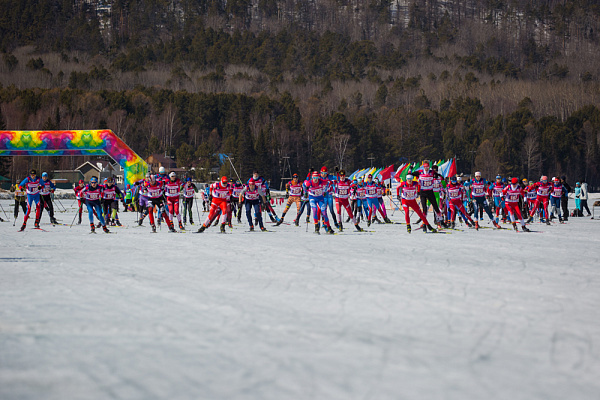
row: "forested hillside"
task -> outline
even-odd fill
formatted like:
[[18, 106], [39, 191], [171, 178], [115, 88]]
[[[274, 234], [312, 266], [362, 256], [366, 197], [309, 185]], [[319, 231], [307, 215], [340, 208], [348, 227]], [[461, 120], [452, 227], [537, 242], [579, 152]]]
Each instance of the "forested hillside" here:
[[[289, 155], [293, 170], [303, 171], [323, 163], [352, 169], [367, 165], [371, 156], [378, 165], [457, 155], [459, 171], [481, 170], [489, 177], [498, 173], [536, 178], [539, 174], [568, 175], [571, 181], [585, 179], [594, 185], [600, 184], [600, 6], [598, 1], [470, 0], [427, 1], [423, 0], [374, 1], [236, 0], [232, 1], [162, 0], [69, 1], [0, 0], [0, 109], [2, 113], [0, 124], [9, 129], [77, 129], [109, 127], [143, 155], [159, 151], [174, 155], [181, 166], [209, 167], [219, 165], [215, 153], [229, 153], [244, 174], [256, 166], [278, 182], [283, 158]], [[5, 174], [28, 166], [23, 158], [14, 165], [4, 162]], [[71, 166], [73, 160], [47, 159], [51, 166]]]

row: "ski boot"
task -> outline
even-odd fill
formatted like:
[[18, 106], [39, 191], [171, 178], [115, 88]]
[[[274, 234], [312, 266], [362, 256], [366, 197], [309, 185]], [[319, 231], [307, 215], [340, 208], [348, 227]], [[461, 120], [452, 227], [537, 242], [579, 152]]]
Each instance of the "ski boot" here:
[[263, 226], [261, 226], [260, 229], [262, 232], [266, 232], [268, 230]]
[[51, 219], [51, 223], [55, 225], [59, 223], [58, 222], [53, 216]]
[[181, 230], [185, 230], [185, 229], [181, 221], [179, 221], [179, 229]]
[[310, 221], [310, 216], [307, 216], [306, 219], [306, 223], [309, 223]]
[[151, 224], [152, 232], [152, 233], [156, 233], [156, 226], [155, 224]]
[[407, 232], [410, 234], [412, 231], [411, 225], [409, 223], [407, 226]]
[[317, 222], [317, 224], [315, 224], [315, 232], [316, 234], [320, 234], [320, 226]]
[[330, 234], [334, 234], [334, 232], [330, 225], [325, 225], [325, 229], [326, 233]]
[[24, 231], [26, 227], [26, 223], [23, 223], [19, 231], [20, 232]]
[[430, 232], [435, 233], [438, 231], [430, 225], [427, 225], [427, 229], [428, 228]]
[[501, 226], [494, 220], [492, 220], [493, 226], [497, 229], [501, 229]]
[[559, 217], [559, 223], [564, 224], [564, 221], [562, 217]]
[[455, 222], [454, 221], [450, 223], [450, 229], [455, 229]]
[[143, 218], [142, 218], [138, 220], [138, 226], [141, 226], [143, 222]]
[[549, 225], [550, 227], [551, 224], [549, 220], [547, 218], [546, 221], [546, 225]]
[[298, 222], [299, 218], [296, 218], [295, 222], [294, 220], [294, 225], [298, 227], [299, 225], [299, 220]]
[[339, 222], [337, 227], [341, 233], [344, 229], [343, 228], [343, 226], [342, 222]]
[[358, 223], [355, 226], [356, 231], [360, 232], [364, 232], [364, 229], [361, 228]]
[[258, 218], [255, 217], [254, 220], [254, 225], [258, 225]]
[[233, 229], [232, 223], [230, 222], [227, 223], [227, 224], [229, 228]]
[[371, 219], [368, 219], [367, 222], [367, 226], [370, 227], [371, 223]]
[[254, 230], [254, 226], [251, 225], [249, 229], [252, 233]]
[[40, 229], [40, 221], [38, 220], [36, 220], [34, 224], [34, 226], [36, 229]]
[[110, 233], [110, 232], [106, 226], [105, 224], [104, 226], [102, 226], [103, 231], [106, 233]]
[[220, 232], [222, 233], [226, 233], [225, 227], [226, 229], [226, 224], [224, 223], [222, 223], [220, 227]]
[[378, 224], [382, 224], [385, 222], [383, 222], [376, 217], [374, 217], [374, 222], [375, 220]]
[[268, 213], [270, 214], [268, 214], [271, 221], [272, 222], [274, 223], [277, 222], [276, 216], [275, 218], [272, 214]]
[[102, 225], [99, 221], [96, 225], [97, 228], [100, 228]]
[[477, 221], [475, 221], [475, 228], [478, 232], [479, 228], [479, 222]]
[[532, 232], [524, 225], [523, 224], [521, 228], [523, 232]]
[[201, 233], [205, 231], [206, 229], [206, 227], [203, 223], [199, 229], [198, 229], [197, 233]]
[[193, 219], [191, 217], [190, 219], [190, 224], [193, 225], [194, 225]]
[[285, 214], [284, 212], [281, 217], [277, 222], [275, 226], [278, 226], [282, 224], [284, 220]]
[[424, 222], [421, 226], [424, 233], [427, 233], [427, 225], [424, 224]]
[[392, 222], [387, 216], [384, 218], [384, 222], [387, 224], [391, 224]]
[[516, 222], [512, 222], [513, 229], [516, 231], [518, 231], [517, 225]]
[[116, 220], [116, 225], [120, 227], [122, 226], [122, 225], [119, 220]]
[[95, 225], [92, 223], [90, 223], [90, 228], [92, 233], [95, 233]]
[[531, 223], [533, 220], [533, 216], [531, 216], [527, 219], [526, 223]]

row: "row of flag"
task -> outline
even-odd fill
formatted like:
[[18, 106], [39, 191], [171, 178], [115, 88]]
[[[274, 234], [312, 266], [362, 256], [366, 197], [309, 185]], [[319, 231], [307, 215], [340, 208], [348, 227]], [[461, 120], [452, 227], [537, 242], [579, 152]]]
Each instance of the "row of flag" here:
[[[399, 166], [397, 170], [394, 171], [394, 165], [391, 165], [385, 168], [377, 168], [375, 167], [360, 169], [356, 171], [349, 176], [350, 180], [364, 178], [370, 174], [375, 178], [377, 178], [382, 181], [386, 181], [391, 180], [392, 177], [398, 182], [404, 181], [408, 173], [412, 171], [412, 173], [423, 170], [423, 165], [417, 162], [405, 163]], [[431, 166], [436, 165], [438, 166], [438, 173], [444, 177], [453, 176], [457, 174], [456, 163], [454, 158], [445, 161], [443, 160], [429, 162]]]

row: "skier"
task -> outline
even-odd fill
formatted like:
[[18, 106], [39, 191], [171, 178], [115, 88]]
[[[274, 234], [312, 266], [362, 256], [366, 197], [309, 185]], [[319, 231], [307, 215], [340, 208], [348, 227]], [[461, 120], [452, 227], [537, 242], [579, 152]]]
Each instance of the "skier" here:
[[109, 177], [104, 180], [104, 183], [101, 200], [102, 205], [102, 209], [104, 218], [107, 225], [113, 225], [122, 226], [119, 220], [117, 209], [118, 201], [118, 197], [123, 195], [118, 186], [114, 184], [114, 180], [113, 177]]
[[76, 199], [78, 203], [78, 224], [81, 224], [82, 220], [82, 213], [83, 207], [85, 204], [85, 199], [81, 196], [81, 192], [85, 187], [85, 183], [83, 179], [80, 179], [77, 186], [74, 186], [74, 190]]
[[239, 198], [240, 210], [243, 204], [245, 204], [246, 211], [246, 215], [249, 225], [250, 231], [254, 231], [254, 226], [252, 222], [252, 210], [253, 208], [257, 219], [258, 224], [262, 232], [267, 230], [264, 226], [260, 209], [260, 193], [255, 183], [253, 178], [250, 178], [247, 185], [244, 187], [240, 193]]
[[29, 176], [22, 181], [19, 185], [25, 188], [27, 196], [27, 210], [24, 216], [23, 224], [20, 230], [21, 232], [26, 228], [26, 224], [34, 202], [36, 206], [35, 221], [35, 228], [40, 228], [39, 223], [41, 215], [40, 190], [43, 186], [41, 179], [37, 175], [36, 171], [32, 169]]
[[359, 225], [354, 216], [351, 209], [350, 204], [348, 199], [351, 191], [352, 181], [346, 178], [346, 173], [344, 169], [340, 170], [338, 175], [338, 179], [335, 183], [334, 190], [333, 192], [335, 197], [336, 209], [338, 219], [339, 223], [338, 229], [343, 232], [343, 226], [341, 214], [341, 208], [344, 207], [345, 208], [357, 231], [361, 232], [363, 229]]
[[197, 191], [197, 187], [192, 181], [192, 177], [187, 177], [182, 189], [184, 199], [183, 200], [183, 223], [186, 224], [186, 215], [190, 214], [189, 215], [189, 220], [191, 225], [194, 224], [193, 220], [192, 211], [193, 203], [195, 198], [195, 194]]
[[320, 178], [327, 181], [329, 183], [328, 190], [324, 192], [324, 200], [329, 209], [331, 215], [334, 222], [334, 227], [339, 228], [337, 219], [334, 210], [333, 184], [336, 179], [336, 177], [328, 173], [328, 168], [325, 166], [323, 166], [320, 171]]
[[478, 231], [479, 225], [474, 223], [474, 222], [465, 210], [463, 202], [466, 195], [466, 189], [462, 184], [458, 182], [458, 178], [455, 176], [450, 177], [450, 184], [446, 188], [447, 193], [449, 202], [449, 206], [451, 213], [450, 222], [451, 220], [451, 228], [454, 229], [455, 227], [455, 220], [457, 212], [460, 212], [465, 219], [467, 225], [475, 225], [475, 227]]
[[430, 162], [426, 160], [423, 163], [423, 170], [418, 173], [418, 180], [420, 191], [420, 198], [423, 211], [423, 215], [427, 216], [428, 210], [428, 201], [433, 206], [434, 212], [434, 219], [438, 224], [438, 228], [441, 219], [442, 219], [441, 213], [436, 200], [434, 189], [434, 180], [440, 175], [430, 169]]
[[475, 178], [472, 182], [471, 187], [471, 194], [473, 201], [475, 217], [475, 223], [477, 230], [479, 227], [479, 223], [477, 220], [478, 211], [481, 209], [485, 210], [485, 211], [495, 227], [500, 228], [498, 224], [494, 219], [493, 215], [488, 205], [485, 197], [486, 187], [487, 182], [483, 178], [482, 180], [481, 172], [477, 171], [475, 174]]
[[150, 175], [149, 179], [145, 183], [146, 194], [145, 194], [149, 219], [153, 233], [156, 233], [156, 227], [154, 223], [154, 208], [158, 210], [157, 217], [160, 221], [161, 216], [166, 222], [170, 232], [176, 232], [172, 222], [167, 214], [164, 202], [164, 186], [163, 182], [157, 179], [155, 175]]
[[209, 192], [212, 197], [212, 201], [208, 217], [202, 226], [198, 229], [198, 233], [204, 232], [210, 225], [212, 220], [216, 217], [219, 210], [221, 214], [220, 219], [221, 226], [220, 229], [221, 233], [225, 233], [225, 228], [230, 210], [229, 200], [231, 196], [231, 189], [227, 177], [223, 176], [220, 181], [215, 182], [210, 187]]
[[109, 233], [106, 223], [103, 217], [102, 212], [101, 201], [103, 189], [98, 183], [98, 178], [94, 176], [90, 179], [90, 183], [83, 188], [80, 193], [85, 200], [88, 211], [88, 215], [90, 223], [91, 232], [95, 232], [94, 213], [100, 221], [100, 223], [104, 232]]
[[367, 222], [367, 226], [370, 226], [372, 222], [374, 217], [376, 218], [377, 209], [379, 208], [379, 202], [377, 197], [378, 185], [374, 182], [371, 174], [368, 174], [367, 181], [364, 186], [365, 188], [366, 201], [368, 208]]
[[558, 213], [559, 222], [564, 223], [562, 211], [561, 206], [561, 200], [563, 196], [566, 191], [566, 189], [561, 182], [559, 178], [554, 178], [553, 185], [550, 194], [550, 201], [552, 210], [551, 213], [551, 217]]
[[522, 217], [519, 206], [519, 199], [523, 197], [525, 193], [519, 184], [518, 178], [514, 177], [511, 180], [511, 184], [503, 189], [503, 195], [505, 198], [505, 204], [514, 229], [516, 231], [518, 231], [515, 219], [516, 216], [520, 220], [521, 226], [523, 231], [528, 232], [530, 231], [526, 226], [525, 222]]
[[306, 223], [308, 224], [310, 220], [310, 214], [311, 210], [309, 202], [308, 192], [303, 188], [301, 196], [301, 206], [300, 210], [297, 215], [295, 222], [295, 226], [299, 226], [299, 222], [302, 215], [305, 209], [307, 210]]
[[425, 215], [419, 207], [416, 200], [419, 194], [420, 187], [418, 182], [415, 182], [412, 174], [406, 174], [406, 181], [402, 182], [397, 188], [397, 199], [401, 202], [407, 226], [408, 234], [412, 231], [409, 211], [412, 209], [418, 214], [420, 220], [423, 221], [422, 228], [425, 233], [428, 227], [431, 232], [436, 232], [437, 230], [430, 225]]
[[52, 181], [50, 180], [47, 172], [42, 172], [42, 187], [40, 191], [40, 209], [41, 207], [40, 216], [40, 220], [45, 208], [47, 210], [52, 224], [56, 224], [58, 223], [54, 216], [54, 210], [51, 196], [55, 192], [56, 187]]
[[550, 225], [548, 210], [549, 198], [550, 192], [552, 188], [551, 184], [548, 183], [548, 176], [542, 176], [539, 183], [538, 181], [534, 186], [534, 190], [535, 188], [537, 194], [535, 204], [530, 212], [530, 216], [527, 222], [529, 223], [533, 221], [533, 217], [540, 206], [542, 206], [543, 216], [542, 220], [545, 219], [546, 224]]
[[169, 215], [169, 219], [174, 222], [174, 216], [176, 216], [178, 220], [180, 230], [184, 230], [184, 227], [182, 223], [180, 210], [179, 208], [181, 188], [182, 188], [182, 183], [177, 177], [176, 172], [171, 172], [169, 175], [169, 179], [164, 183], [164, 187], [166, 198], [166, 206]]
[[320, 229], [320, 225], [319, 221], [321, 217], [323, 218], [324, 228], [327, 233], [332, 234], [334, 233], [330, 225], [327, 213], [327, 205], [325, 201], [324, 194], [329, 190], [330, 180], [321, 179], [318, 172], [314, 171], [310, 180], [305, 181], [303, 185], [305, 190], [308, 192], [310, 205], [312, 210], [314, 225], [315, 223], [315, 233], [319, 234]]
[[378, 177], [374, 180], [378, 187], [377, 194], [378, 206], [378, 210], [382, 217], [385, 223], [392, 223], [387, 216], [387, 214], [386, 207], [384, 202], [383, 197], [386, 191], [386, 188], [384, 183], [379, 181]]
[[501, 211], [503, 214], [502, 223], [506, 222], [505, 203], [503, 195], [503, 191], [505, 187], [502, 181], [502, 177], [498, 174], [496, 177], [495, 183], [491, 185], [490, 189], [492, 193], [492, 196], [494, 200], [494, 203], [496, 218], [495, 220], [498, 224]]
[[358, 223], [361, 219], [365, 220], [368, 219], [369, 211], [368, 202], [366, 194], [366, 188], [363, 180], [361, 178], [358, 183], [356, 190], [358, 212], [356, 213]]
[[124, 199], [124, 212], [131, 211], [135, 211], [131, 208], [132, 204], [133, 192], [129, 183], [128, 185], [127, 183], [126, 187]]
[[295, 173], [292, 176], [292, 180], [286, 184], [286, 198], [287, 200], [286, 205], [281, 217], [276, 225], [280, 225], [283, 221], [288, 211], [293, 203], [296, 203], [297, 213], [295, 221], [296, 226], [300, 225], [299, 224], [299, 218], [301, 206], [301, 197], [303, 190], [302, 184], [299, 180], [299, 175]]
[[561, 176], [560, 180], [562, 184], [565, 189], [563, 192], [561, 199], [561, 206], [563, 214], [563, 219], [564, 221], [568, 221], [569, 212], [568, 209], [568, 195], [571, 191], [572, 193], [572, 188], [566, 181], [566, 176]]
[[[267, 197], [269, 194], [269, 188], [268, 183], [265, 178], [259, 175], [258, 171], [254, 169], [252, 178], [254, 181], [256, 186], [261, 194], [261, 198], [262, 202], [261, 207], [268, 213], [269, 217], [272, 222], [278, 222], [279, 219], [269, 201], [267, 201]], [[245, 183], [248, 184], [249, 180]]]
[[241, 218], [243, 203], [239, 201], [241, 192], [245, 188], [241, 181], [233, 179], [232, 182], [232, 196], [230, 201], [232, 209], [232, 215], [236, 217], [238, 223], [241, 223]]
[[18, 216], [19, 211], [19, 207], [21, 207], [23, 211], [24, 215], [27, 211], [27, 206], [26, 195], [25, 191], [22, 186], [21, 186], [17, 183], [15, 185], [14, 200], [15, 198], [14, 215], [14, 219], [16, 220]]

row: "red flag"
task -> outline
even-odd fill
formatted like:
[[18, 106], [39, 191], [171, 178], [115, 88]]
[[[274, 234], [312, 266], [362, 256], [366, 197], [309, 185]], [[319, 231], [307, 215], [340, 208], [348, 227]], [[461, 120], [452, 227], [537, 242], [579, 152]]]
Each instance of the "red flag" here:
[[384, 181], [390, 179], [393, 171], [394, 169], [394, 165], [390, 165], [390, 166], [380, 171], [381, 180]]
[[451, 177], [456, 175], [457, 173], [456, 163], [455, 159], [453, 159], [448, 171], [448, 176]]

